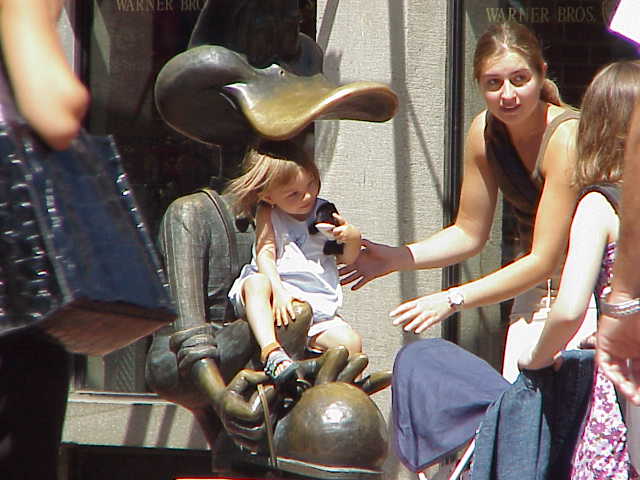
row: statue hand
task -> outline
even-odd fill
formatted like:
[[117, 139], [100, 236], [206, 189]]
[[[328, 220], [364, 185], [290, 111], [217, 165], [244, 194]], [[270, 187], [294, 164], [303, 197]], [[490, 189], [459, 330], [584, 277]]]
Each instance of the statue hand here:
[[[216, 409], [225, 429], [235, 443], [255, 452], [259, 450], [260, 445], [263, 445], [266, 434], [266, 430], [263, 405], [259, 395], [258, 385], [268, 382], [269, 378], [264, 372], [245, 369], [237, 373], [224, 390]], [[273, 407], [279, 397], [273, 385], [264, 385], [263, 392], [272, 413], [275, 409]]]
[[173, 334], [170, 339], [170, 350], [175, 353], [179, 371], [182, 377], [191, 375], [193, 365], [199, 360], [209, 358], [216, 358], [217, 343], [210, 324], [206, 324], [180, 331]]
[[376, 372], [360, 379], [362, 373], [368, 365], [368, 358], [366, 354], [362, 353], [354, 355], [349, 359], [348, 350], [344, 347], [340, 346], [329, 349], [317, 358], [299, 361], [299, 372], [314, 385], [319, 385], [336, 381], [354, 384], [359, 387], [368, 394], [372, 394], [389, 386], [391, 382], [391, 371]]

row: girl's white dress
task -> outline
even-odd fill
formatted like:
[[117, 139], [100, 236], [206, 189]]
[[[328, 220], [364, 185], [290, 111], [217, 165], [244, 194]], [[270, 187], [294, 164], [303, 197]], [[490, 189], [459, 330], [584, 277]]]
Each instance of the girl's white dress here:
[[[277, 207], [272, 208], [271, 217], [276, 243], [276, 266], [281, 279], [288, 292], [295, 298], [308, 302], [313, 310], [313, 321], [307, 336], [312, 337], [327, 330], [335, 323], [343, 321], [337, 313], [342, 304], [342, 293], [335, 256], [323, 254], [323, 249], [326, 239], [321, 233], [309, 234], [309, 225], [315, 218], [318, 207], [327, 201], [319, 197], [306, 220], [297, 220]], [[239, 318], [244, 316], [244, 307], [242, 299], [242, 283], [247, 277], [258, 272], [256, 261], [256, 251], [254, 243], [252, 260], [250, 264], [245, 265], [229, 291], [229, 297]]]

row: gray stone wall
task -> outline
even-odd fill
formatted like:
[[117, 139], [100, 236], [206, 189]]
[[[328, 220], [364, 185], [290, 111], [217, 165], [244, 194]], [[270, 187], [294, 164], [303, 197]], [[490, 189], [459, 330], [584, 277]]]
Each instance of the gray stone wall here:
[[[395, 119], [383, 124], [342, 121], [316, 122], [316, 156], [323, 178], [322, 194], [334, 201], [345, 216], [362, 230], [364, 237], [374, 241], [396, 245], [421, 239], [443, 227], [443, 174], [445, 123], [445, 90], [447, 1], [443, 0], [422, 0], [354, 1], [318, 0], [318, 41], [325, 50], [325, 73], [339, 84], [357, 80], [372, 80], [388, 83], [399, 96], [400, 106]], [[345, 288], [344, 316], [363, 336], [364, 350], [371, 359], [370, 370], [391, 369], [397, 351], [404, 344], [415, 339], [415, 335], [404, 335], [400, 329], [391, 325], [388, 312], [404, 299], [441, 289], [441, 271], [395, 273], [375, 281], [355, 293]], [[409, 478], [408, 474], [391, 454], [387, 466], [388, 478]], [[387, 390], [373, 397], [388, 419], [391, 403], [391, 391]], [[440, 329], [436, 328], [425, 335], [440, 336]]]

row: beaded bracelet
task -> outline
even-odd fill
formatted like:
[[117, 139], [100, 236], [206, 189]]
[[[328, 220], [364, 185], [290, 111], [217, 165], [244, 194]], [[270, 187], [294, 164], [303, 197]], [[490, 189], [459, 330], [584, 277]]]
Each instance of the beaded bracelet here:
[[640, 298], [636, 298], [620, 303], [612, 304], [604, 302], [604, 301], [600, 303], [600, 310], [601, 314], [611, 317], [621, 319], [635, 314], [640, 313]]

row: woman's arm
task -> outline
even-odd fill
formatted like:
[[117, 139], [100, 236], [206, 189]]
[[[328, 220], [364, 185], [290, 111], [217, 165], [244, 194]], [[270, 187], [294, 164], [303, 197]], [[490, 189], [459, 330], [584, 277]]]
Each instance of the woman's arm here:
[[[460, 287], [464, 298], [463, 308], [472, 308], [497, 303], [513, 297], [526, 291], [552, 274], [566, 251], [568, 235], [576, 201], [577, 194], [571, 186], [571, 177], [574, 149], [574, 138], [577, 121], [567, 121], [560, 125], [551, 138], [544, 156], [542, 169], [545, 181], [537, 211], [531, 252], [512, 263], [482, 278], [465, 284]], [[448, 297], [443, 291], [406, 302], [391, 312], [395, 325], [404, 325], [405, 331], [414, 330], [418, 333], [449, 316], [454, 310], [448, 306]]]
[[603, 255], [611, 232], [617, 231], [617, 216], [608, 202], [600, 193], [594, 192], [586, 195], [579, 203], [571, 226], [569, 249], [562, 276], [558, 294], [537, 344], [525, 351], [519, 362], [520, 368], [537, 369], [552, 365], [555, 357], [567, 344], [579, 330], [600, 272]]
[[497, 198], [498, 188], [496, 179], [486, 157], [484, 134], [485, 122], [485, 112], [475, 118], [471, 126], [465, 143], [464, 172], [458, 212], [454, 224], [431, 236], [427, 239], [407, 246], [411, 253], [411, 263], [403, 266], [402, 270], [432, 268], [442, 267], [458, 263], [480, 252], [489, 237]]
[[363, 240], [364, 248], [354, 264], [340, 269], [343, 285], [354, 283], [352, 289], [357, 290], [373, 279], [395, 271], [400, 271], [441, 267], [460, 262], [476, 254], [482, 249], [488, 238], [495, 209], [498, 187], [493, 173], [486, 159], [484, 140], [484, 111], [474, 119], [466, 139], [464, 162], [464, 175], [461, 190], [460, 203], [455, 223], [424, 240], [405, 246], [394, 247]]
[[63, 1], [58, 0], [0, 0], [0, 40], [4, 57], [19, 109], [33, 129], [54, 149], [65, 149], [77, 134], [88, 105], [89, 97], [88, 92], [73, 72], [65, 57], [56, 28], [58, 18]]
[[463, 292], [465, 299], [465, 307], [472, 308], [497, 303], [514, 297], [524, 292], [550, 276], [558, 266], [567, 249], [568, 236], [578, 194], [571, 185], [571, 180], [573, 168], [574, 138], [577, 120], [569, 120], [560, 125], [551, 137], [543, 159], [542, 170], [545, 180], [535, 219], [531, 252], [508, 265], [482, 278], [464, 285]]

